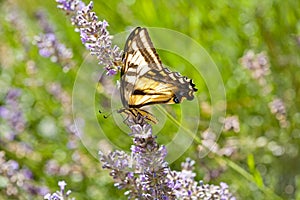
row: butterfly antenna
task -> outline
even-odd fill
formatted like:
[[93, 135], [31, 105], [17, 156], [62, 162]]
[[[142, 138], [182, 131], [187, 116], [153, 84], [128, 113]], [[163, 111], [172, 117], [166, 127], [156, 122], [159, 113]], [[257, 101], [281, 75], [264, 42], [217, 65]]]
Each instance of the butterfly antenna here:
[[107, 115], [100, 110], [99, 109], [99, 114], [103, 115], [103, 118], [106, 119], [113, 113], [110, 113]]
[[103, 118], [106, 119], [110, 117], [113, 113], [114, 112], [118, 111], [119, 110], [114, 110], [112, 111], [108, 114], [103, 113], [100, 109], [99, 112], [102, 116], [103, 114]]
[[112, 112], [107, 115], [103, 115], [104, 118], [106, 119], [112, 115]]

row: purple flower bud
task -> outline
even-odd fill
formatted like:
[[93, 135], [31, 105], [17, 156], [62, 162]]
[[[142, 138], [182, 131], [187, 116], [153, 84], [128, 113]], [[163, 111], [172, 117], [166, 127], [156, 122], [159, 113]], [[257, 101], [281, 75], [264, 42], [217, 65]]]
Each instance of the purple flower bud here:
[[132, 172], [128, 172], [127, 177], [131, 179], [134, 178], [134, 173]]
[[7, 101], [14, 101], [21, 95], [21, 91], [17, 89], [12, 89], [8, 91], [6, 98]]
[[43, 48], [39, 50], [39, 54], [44, 57], [46, 57], [46, 58], [51, 56], [52, 54], [51, 50], [50, 52], [49, 49]]
[[117, 70], [115, 69], [109, 69], [106, 74], [109, 76], [112, 76], [116, 74], [117, 72]]
[[66, 185], [67, 185], [65, 181], [59, 181], [58, 184], [59, 188], [60, 186], [61, 191], [64, 191]]
[[32, 179], [33, 177], [33, 176], [32, 172], [28, 169], [22, 169], [21, 171], [25, 178], [26, 177], [28, 179]]
[[109, 25], [107, 21], [103, 20], [102, 23], [103, 29], [106, 29]]
[[0, 117], [4, 118], [5, 119], [9, 118], [9, 111], [6, 107], [2, 106], [0, 106]]

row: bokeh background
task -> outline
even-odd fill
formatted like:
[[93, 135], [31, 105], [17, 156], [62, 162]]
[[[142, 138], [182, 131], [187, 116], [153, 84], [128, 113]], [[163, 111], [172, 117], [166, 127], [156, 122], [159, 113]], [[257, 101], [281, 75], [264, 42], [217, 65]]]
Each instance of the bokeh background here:
[[[189, 157], [196, 161], [195, 169], [198, 179], [210, 184], [225, 182], [238, 199], [300, 199], [300, 158], [299, 154], [300, 136], [300, 93], [300, 2], [291, 0], [283, 1], [274, 0], [262, 1], [139, 1], [132, 0], [114, 1], [99, 1], [94, 1], [94, 10], [100, 19], [108, 21], [110, 34], [114, 35], [137, 26], [166, 28], [178, 31], [192, 38], [203, 46], [216, 64], [222, 76], [226, 93], [226, 118], [219, 120], [225, 125], [220, 138], [208, 129], [213, 109], [210, 103], [210, 96], [203, 82], [198, 80], [200, 90], [199, 94], [201, 122], [197, 131], [197, 139], [180, 158], [171, 164], [172, 169], [180, 170], [180, 163]], [[72, 190], [72, 196], [78, 199], [125, 199], [124, 192], [114, 188], [112, 179], [106, 171], [101, 169], [101, 164], [85, 147], [76, 135], [72, 111], [72, 91], [78, 69], [89, 53], [82, 44], [79, 35], [74, 29], [65, 13], [58, 9], [56, 1], [2, 0], [0, 6], [0, 199], [42, 199], [43, 192], [58, 190], [57, 181], [64, 180], [68, 183], [67, 188]], [[109, 133], [109, 138], [117, 146], [113, 146], [104, 139], [99, 141], [99, 149], [130, 149], [132, 139], [116, 130], [112, 119], [104, 120], [102, 115], [95, 115]], [[105, 93], [105, 88], [114, 86], [118, 77], [97, 79], [104, 72], [100, 64], [95, 74], [95, 105], [93, 105], [96, 114], [99, 109], [109, 110], [109, 95]], [[55, 46], [55, 56], [51, 56], [38, 48], [41, 41], [45, 41], [44, 34], [50, 31], [55, 35], [44, 45]], [[172, 139], [173, 125], [166, 123], [159, 136], [159, 140], [162, 145]], [[186, 62], [159, 50], [163, 62], [170, 66]], [[218, 145], [205, 157], [199, 157], [204, 148], [210, 147], [216, 139]], [[85, 127], [85, 130], [92, 130], [96, 127]], [[77, 119], [84, 126], [84, 119]], [[186, 69], [186, 75], [191, 76]]]

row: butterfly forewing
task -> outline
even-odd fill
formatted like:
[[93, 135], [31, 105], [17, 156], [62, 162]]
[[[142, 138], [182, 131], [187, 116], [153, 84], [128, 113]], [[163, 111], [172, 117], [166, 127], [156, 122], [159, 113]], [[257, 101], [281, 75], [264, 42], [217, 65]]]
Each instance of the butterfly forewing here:
[[197, 90], [191, 80], [184, 76], [182, 76], [178, 73], [169, 71], [168, 69], [163, 67], [160, 59], [151, 41], [147, 29], [138, 27], [131, 33], [126, 42], [124, 50], [123, 64], [121, 72], [121, 97], [124, 108], [134, 108], [138, 109], [146, 105], [155, 104], [170, 104], [179, 103], [186, 99], [191, 100], [194, 98], [193, 93]]
[[136, 28], [129, 36], [127, 40], [125, 45], [124, 52], [123, 65], [121, 71], [121, 94], [122, 102], [125, 107], [129, 106], [128, 102], [131, 95], [134, 90], [134, 88], [139, 77], [145, 74], [150, 70], [154, 68], [161, 69], [162, 67], [161, 61], [151, 41], [148, 33], [146, 29], [142, 28]]
[[148, 64], [154, 64], [150, 67], [160, 69], [162, 68], [162, 64], [160, 59], [154, 47], [152, 42], [146, 29], [138, 27], [130, 34], [126, 42], [124, 50], [125, 54], [124, 55], [124, 63], [121, 74], [122, 75], [127, 72], [131, 67], [136, 66], [136, 70], [141, 72], [141, 74], [145, 73], [149, 68]]

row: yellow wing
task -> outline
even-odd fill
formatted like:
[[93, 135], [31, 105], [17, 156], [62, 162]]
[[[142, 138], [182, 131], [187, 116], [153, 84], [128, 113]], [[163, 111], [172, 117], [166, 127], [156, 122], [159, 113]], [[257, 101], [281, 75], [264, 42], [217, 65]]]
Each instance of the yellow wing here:
[[194, 98], [193, 93], [197, 90], [191, 79], [181, 75], [176, 72], [172, 72], [163, 67], [160, 59], [151, 41], [147, 29], [138, 27], [131, 33], [126, 42], [124, 50], [123, 63], [121, 71], [121, 86], [120, 90], [122, 103], [125, 108], [133, 108], [137, 109], [146, 105], [157, 104], [168, 104], [181, 103], [184, 99], [191, 100]]

